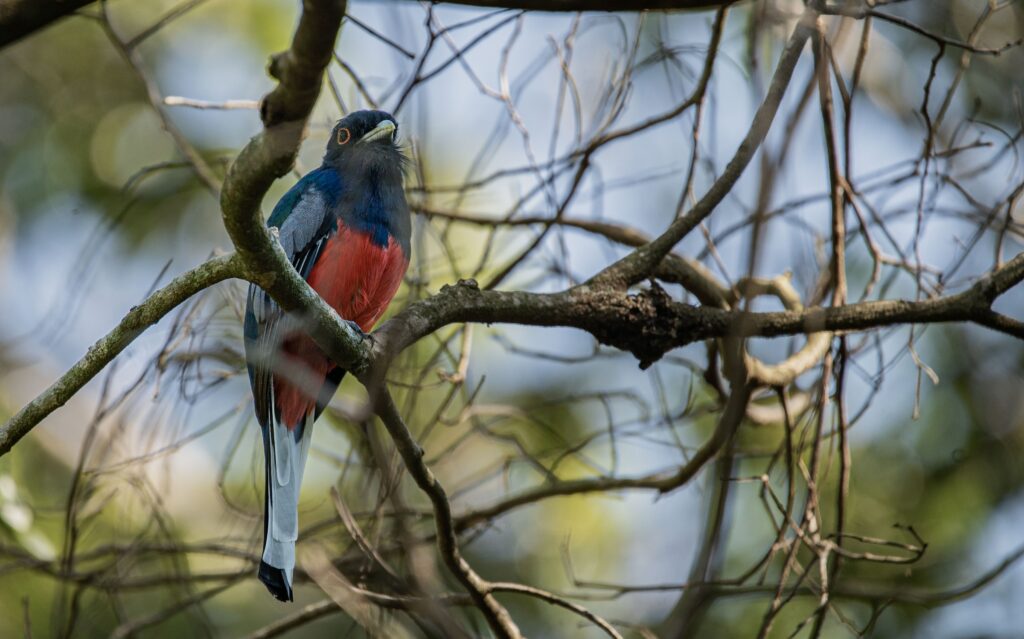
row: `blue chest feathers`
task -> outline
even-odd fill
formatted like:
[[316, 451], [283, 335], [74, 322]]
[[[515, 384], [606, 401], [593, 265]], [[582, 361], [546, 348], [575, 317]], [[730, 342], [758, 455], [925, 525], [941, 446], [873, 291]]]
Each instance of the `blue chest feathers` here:
[[340, 220], [346, 227], [369, 236], [374, 244], [383, 248], [387, 247], [392, 238], [401, 248], [404, 254], [409, 255], [410, 226], [409, 213], [400, 179], [395, 180], [392, 176], [374, 171], [369, 171], [350, 182], [348, 180], [342, 192], [338, 208]]

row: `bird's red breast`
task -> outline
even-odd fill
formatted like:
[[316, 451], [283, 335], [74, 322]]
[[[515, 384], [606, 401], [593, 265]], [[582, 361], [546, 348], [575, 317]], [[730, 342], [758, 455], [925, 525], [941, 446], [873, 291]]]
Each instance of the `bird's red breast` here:
[[[327, 241], [307, 280], [313, 289], [345, 319], [353, 321], [367, 333], [383, 314], [400, 285], [408, 264], [408, 258], [392, 236], [385, 247], [374, 242], [372, 236], [340, 225], [338, 232]], [[335, 365], [307, 335], [296, 335], [285, 339], [279, 356], [283, 361], [282, 370], [289, 374], [275, 375], [275, 397], [283, 423], [292, 430], [315, 405], [315, 399], [329, 372]]]

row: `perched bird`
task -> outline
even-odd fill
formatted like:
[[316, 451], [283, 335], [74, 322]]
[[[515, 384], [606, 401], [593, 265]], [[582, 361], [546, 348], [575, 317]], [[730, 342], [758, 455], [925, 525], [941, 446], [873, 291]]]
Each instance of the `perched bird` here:
[[[384, 312], [398, 288], [409, 263], [411, 220], [403, 189], [404, 157], [396, 143], [397, 124], [390, 114], [380, 111], [357, 111], [340, 120], [333, 129], [321, 166], [302, 177], [278, 202], [266, 224], [279, 229], [279, 240], [294, 267], [316, 292], [344, 318], [364, 332], [370, 330]], [[312, 426], [333, 395], [345, 373], [306, 335], [298, 318], [288, 316], [261, 288], [250, 284], [244, 323], [245, 350], [256, 415], [263, 434], [266, 476], [264, 547], [258, 576], [277, 599], [291, 602], [300, 488], [311, 439]]]

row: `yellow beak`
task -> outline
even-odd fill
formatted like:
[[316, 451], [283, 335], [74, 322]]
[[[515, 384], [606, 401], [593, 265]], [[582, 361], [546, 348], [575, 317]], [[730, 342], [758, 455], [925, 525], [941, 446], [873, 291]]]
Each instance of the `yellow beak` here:
[[390, 120], [386, 119], [380, 122], [377, 126], [362, 137], [358, 142], [361, 143], [371, 142], [386, 136], [390, 138], [393, 137], [396, 127], [395, 123]]

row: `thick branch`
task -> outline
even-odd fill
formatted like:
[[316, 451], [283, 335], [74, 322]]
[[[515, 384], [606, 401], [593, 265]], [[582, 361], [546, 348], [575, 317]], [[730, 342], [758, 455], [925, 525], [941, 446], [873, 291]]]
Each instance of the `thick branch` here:
[[355, 373], [360, 370], [358, 362], [366, 359], [360, 337], [310, 288], [293, 268], [279, 245], [265, 227], [261, 211], [262, 200], [272, 183], [290, 170], [294, 163], [307, 121], [319, 94], [324, 72], [331, 59], [335, 42], [346, 7], [344, 0], [305, 0], [301, 17], [289, 51], [274, 56], [270, 66], [270, 74], [279, 79], [279, 85], [261, 101], [260, 114], [266, 129], [246, 145], [228, 171], [221, 194], [221, 205], [224, 224], [246, 270], [246, 278], [260, 285], [286, 310], [306, 313], [310, 334], [336, 361], [350, 363]]
[[0, 0], [0, 48], [12, 43], [38, 30], [92, 2], [92, 0]]
[[[367, 370], [371, 363], [379, 367], [417, 340], [447, 325], [460, 322], [511, 323], [539, 326], [566, 326], [586, 330], [602, 342], [633, 353], [643, 363], [654, 362], [670, 349], [705, 339], [731, 336], [748, 337], [770, 337], [828, 331], [868, 330], [891, 325], [949, 322], [973, 322], [1024, 339], [1024, 324], [991, 311], [991, 302], [1024, 279], [1024, 254], [1020, 254], [959, 294], [918, 301], [898, 300], [870, 301], [836, 307], [761, 313], [749, 313], [694, 306], [673, 301], [658, 287], [635, 294], [583, 286], [553, 294], [479, 290], [472, 281], [445, 288], [437, 295], [411, 305], [375, 332], [372, 349], [353, 335], [348, 325], [338, 321], [323, 321], [330, 333], [320, 338], [340, 362], [357, 370]], [[191, 295], [221, 280], [245, 276], [236, 256], [216, 258], [182, 275], [131, 311], [119, 325], [98, 343], [59, 380], [0, 429], [0, 455], [6, 453], [24, 434], [66, 401], [143, 331]], [[315, 314], [337, 315], [313, 293], [308, 308]]]
[[481, 291], [473, 281], [463, 281], [413, 305], [384, 324], [375, 334], [374, 363], [379, 366], [415, 341], [450, 323], [471, 322], [573, 327], [590, 332], [599, 342], [633, 353], [644, 366], [654, 362], [671, 349], [704, 339], [728, 337], [772, 337], [830, 331], [855, 331], [910, 323], [975, 322], [1024, 339], [1019, 322], [1006, 318], [997, 321], [990, 307], [993, 300], [1024, 278], [1024, 252], [961, 293], [919, 301], [897, 300], [870, 301], [836, 307], [757, 313], [697, 306], [676, 302], [657, 286], [634, 294], [612, 288], [584, 285], [558, 293]]
[[[345, 0], [306, 0], [290, 49], [273, 57], [269, 71], [280, 83], [261, 101], [260, 112], [265, 130], [250, 141], [230, 168], [223, 187], [221, 202], [225, 226], [244, 263], [254, 266], [279, 262], [271, 241], [265, 232], [260, 209], [262, 200], [273, 181], [287, 173], [293, 166], [308, 118], [319, 95], [324, 72], [330, 61], [336, 39], [346, 7]], [[269, 292], [280, 295], [297, 306], [299, 299], [274, 282], [268, 280]], [[281, 273], [290, 269], [276, 268]]]
[[[507, 8], [562, 12], [585, 11], [631, 11], [687, 9], [703, 9], [731, 5], [739, 0], [507, 0], [448, 0], [453, 4], [492, 8]], [[91, 3], [94, 0], [0, 0], [0, 48], [31, 34]], [[314, 15], [318, 12], [309, 8], [316, 3], [306, 1], [304, 5], [304, 14]], [[295, 50], [303, 60], [312, 60], [304, 52]], [[322, 19], [331, 20], [331, 15], [324, 15]]]

